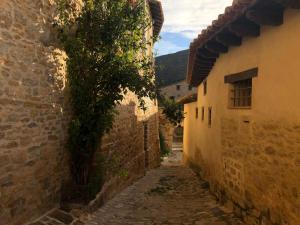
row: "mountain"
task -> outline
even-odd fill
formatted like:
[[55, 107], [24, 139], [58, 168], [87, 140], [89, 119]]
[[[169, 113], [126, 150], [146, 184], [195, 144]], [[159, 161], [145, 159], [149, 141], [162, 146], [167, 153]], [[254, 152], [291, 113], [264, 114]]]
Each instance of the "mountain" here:
[[157, 57], [156, 58], [156, 79], [160, 87], [169, 85], [185, 79], [186, 78], [186, 74], [188, 61], [189, 50], [185, 50], [172, 54], [165, 55]]

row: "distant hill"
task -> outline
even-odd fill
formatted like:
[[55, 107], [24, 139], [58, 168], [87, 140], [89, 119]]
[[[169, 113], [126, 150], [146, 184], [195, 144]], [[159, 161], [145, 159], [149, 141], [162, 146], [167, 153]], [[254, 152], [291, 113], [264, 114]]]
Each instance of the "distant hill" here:
[[186, 75], [188, 60], [189, 49], [175, 53], [157, 57], [156, 60], [156, 79], [160, 87], [161, 86], [166, 86], [177, 82], [185, 79]]

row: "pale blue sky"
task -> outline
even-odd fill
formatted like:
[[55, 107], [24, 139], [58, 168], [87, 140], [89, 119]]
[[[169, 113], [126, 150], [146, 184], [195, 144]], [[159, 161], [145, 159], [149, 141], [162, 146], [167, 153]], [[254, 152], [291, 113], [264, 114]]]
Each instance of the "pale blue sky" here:
[[212, 20], [216, 19], [218, 15], [224, 12], [226, 6], [230, 6], [233, 0], [161, 0], [163, 7], [165, 18], [165, 22], [161, 34], [161, 40], [156, 44], [155, 48], [158, 55], [163, 55], [176, 52], [182, 50], [189, 48], [190, 42], [204, 29], [211, 24]]

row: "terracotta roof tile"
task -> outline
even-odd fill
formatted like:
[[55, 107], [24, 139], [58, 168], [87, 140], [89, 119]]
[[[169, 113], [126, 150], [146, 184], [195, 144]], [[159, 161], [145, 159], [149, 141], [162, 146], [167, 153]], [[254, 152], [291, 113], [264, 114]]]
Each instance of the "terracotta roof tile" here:
[[201, 77], [197, 80], [193, 74], [193, 71], [196, 66], [196, 57], [198, 49], [205, 45], [209, 41], [215, 38], [218, 33], [231, 24], [246, 14], [246, 12], [255, 6], [260, 4], [261, 5], [268, 7], [268, 4], [277, 4], [283, 7], [288, 7], [290, 6], [296, 8], [300, 8], [300, 0], [239, 0], [234, 2], [231, 6], [225, 8], [224, 13], [219, 15], [217, 20], [212, 21], [212, 24], [205, 29], [201, 31], [197, 38], [193, 40], [193, 41], [190, 45], [190, 53], [188, 67], [187, 81], [193, 85], [197, 85], [202, 78]]

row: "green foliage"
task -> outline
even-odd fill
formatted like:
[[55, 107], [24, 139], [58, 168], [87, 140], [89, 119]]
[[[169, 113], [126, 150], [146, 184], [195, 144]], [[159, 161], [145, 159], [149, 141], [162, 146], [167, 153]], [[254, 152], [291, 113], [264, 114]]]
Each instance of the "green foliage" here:
[[104, 183], [104, 173], [105, 167], [104, 169], [105, 161], [105, 160], [103, 156], [101, 155], [97, 155], [94, 160], [94, 164], [91, 177], [88, 185], [87, 185], [86, 196], [85, 195], [87, 201], [94, 199], [101, 189], [101, 188]]
[[81, 185], [87, 185], [91, 178], [91, 167], [95, 152], [99, 147], [102, 136], [111, 129], [114, 119], [116, 106], [121, 103], [128, 91], [134, 92], [138, 97], [141, 108], [145, 109], [144, 97], [155, 98], [155, 90], [153, 64], [152, 56], [147, 56], [145, 53], [150, 43], [145, 41], [145, 33], [150, 26], [151, 22], [146, 9], [145, 0], [137, 0], [134, 5], [127, 0], [85, 0], [81, 12], [74, 12], [71, 4], [66, 0], [60, 0], [60, 18], [56, 25], [59, 30], [59, 38], [68, 57], [67, 62], [68, 79], [71, 93], [71, 101], [73, 112], [73, 117], [69, 127], [69, 147], [72, 158], [72, 170], [75, 182]]
[[173, 100], [167, 99], [159, 94], [158, 93], [159, 99], [159, 103], [163, 109], [163, 113], [170, 122], [176, 127], [180, 125], [184, 118], [184, 113], [182, 104], [179, 103]]
[[167, 146], [165, 140], [165, 138], [161, 130], [160, 129], [159, 134], [160, 146], [161, 156], [164, 157], [169, 155], [171, 151]]

